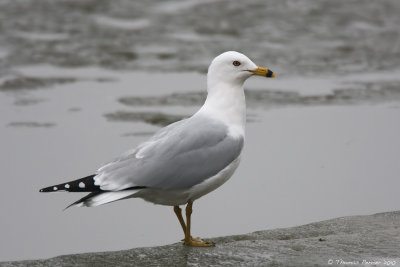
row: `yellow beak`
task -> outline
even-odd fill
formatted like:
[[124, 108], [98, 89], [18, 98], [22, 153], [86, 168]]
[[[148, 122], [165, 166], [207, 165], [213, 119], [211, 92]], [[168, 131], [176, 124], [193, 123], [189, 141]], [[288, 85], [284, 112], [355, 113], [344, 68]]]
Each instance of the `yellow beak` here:
[[275, 78], [275, 74], [269, 69], [268, 68], [258, 67], [257, 70], [251, 71], [249, 72], [251, 72], [255, 75], [262, 76], [270, 78]]

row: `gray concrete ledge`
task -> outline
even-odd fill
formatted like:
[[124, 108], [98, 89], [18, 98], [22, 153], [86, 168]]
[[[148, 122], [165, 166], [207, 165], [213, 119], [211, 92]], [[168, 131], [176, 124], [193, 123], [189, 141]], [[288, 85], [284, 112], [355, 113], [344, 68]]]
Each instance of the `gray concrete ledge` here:
[[221, 237], [212, 239], [217, 245], [213, 248], [195, 248], [185, 247], [178, 243], [159, 247], [142, 248], [113, 252], [90, 253], [59, 256], [51, 259], [0, 263], [1, 266], [151, 266], [330, 266], [400, 266], [400, 211], [396, 211], [365, 216], [356, 216], [333, 219], [290, 228], [260, 231], [249, 234]]

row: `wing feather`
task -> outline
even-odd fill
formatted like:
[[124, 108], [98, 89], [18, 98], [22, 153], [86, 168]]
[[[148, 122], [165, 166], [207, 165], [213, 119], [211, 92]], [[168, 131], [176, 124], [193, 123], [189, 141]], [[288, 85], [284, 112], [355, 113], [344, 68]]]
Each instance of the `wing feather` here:
[[203, 116], [196, 116], [173, 124], [162, 129], [148, 141], [139, 145], [136, 149], [99, 169], [95, 177], [95, 185], [99, 185], [102, 190], [116, 191], [137, 186], [164, 189], [184, 189], [200, 183], [213, 176], [223, 169], [239, 156], [243, 146], [244, 137], [234, 137], [229, 134], [229, 128], [219, 121]]

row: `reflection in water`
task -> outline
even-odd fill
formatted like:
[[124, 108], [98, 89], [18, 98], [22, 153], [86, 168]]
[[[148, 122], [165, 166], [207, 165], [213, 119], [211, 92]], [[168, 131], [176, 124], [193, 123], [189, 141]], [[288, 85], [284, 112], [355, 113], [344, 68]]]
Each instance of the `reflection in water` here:
[[154, 132], [133, 132], [129, 133], [126, 133], [120, 136], [126, 137], [135, 136], [141, 136], [148, 137], [154, 134]]
[[189, 117], [189, 116], [174, 115], [157, 112], [133, 112], [121, 111], [117, 111], [113, 113], [109, 113], [104, 115], [108, 120], [113, 121], [143, 121], [154, 125], [165, 126], [182, 119]]
[[14, 101], [14, 105], [19, 106], [27, 106], [34, 105], [39, 103], [44, 102], [47, 100], [42, 98], [41, 99], [35, 98], [29, 98], [25, 97], [23, 98], [18, 98]]
[[47, 128], [56, 126], [56, 124], [51, 122], [44, 122], [46, 123], [38, 122], [30, 122], [26, 121], [24, 122], [10, 122], [8, 125], [8, 126], [13, 127], [25, 127], [36, 128], [40, 128], [42, 127]]
[[160, 96], [155, 96], [137, 97], [133, 96], [131, 97], [123, 97], [117, 100], [122, 104], [130, 106], [162, 106], [166, 105], [167, 106], [171, 105], [180, 106], [202, 106], [206, 98], [206, 92], [190, 92], [188, 93], [173, 93], [168, 95]]
[[12, 79], [8, 79], [4, 81], [0, 85], [0, 91], [13, 91], [22, 89], [29, 90], [48, 87], [53, 85], [60, 84], [76, 82], [75, 78], [49, 78], [27, 77], [17, 77]]

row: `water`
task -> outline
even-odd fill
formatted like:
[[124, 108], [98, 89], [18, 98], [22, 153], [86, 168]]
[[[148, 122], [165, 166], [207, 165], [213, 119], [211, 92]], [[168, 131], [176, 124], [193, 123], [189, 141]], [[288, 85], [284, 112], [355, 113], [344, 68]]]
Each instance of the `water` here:
[[400, 57], [399, 20], [400, 2], [396, 1], [238, 1], [129, 1], [0, 1], [0, 157], [2, 176], [0, 191], [0, 260], [29, 259], [81, 252], [115, 250], [172, 243], [181, 240], [181, 230], [171, 208], [152, 205], [139, 200], [127, 200], [97, 208], [61, 210], [82, 195], [78, 194], [38, 194], [38, 188], [91, 174], [97, 167], [147, 138], [161, 126], [193, 114], [205, 98], [205, 72], [211, 59], [220, 52], [231, 49], [239, 50], [250, 56], [257, 64], [271, 68], [279, 76], [276, 80], [253, 78], [246, 83], [248, 110], [247, 138], [242, 163], [234, 177], [225, 186], [195, 202], [193, 218], [195, 235], [206, 237], [245, 233], [257, 230], [297, 225], [340, 216], [372, 213], [399, 209], [400, 137]]
[[355, 72], [387, 70], [399, 65], [400, 57], [399, 25], [400, 21], [398, 14], [400, 4], [397, 0], [375, 1], [356, 0], [349, 2], [345, 0], [335, 1], [304, 0], [300, 1], [281, 0], [263, 1], [258, 0], [240, 1], [203, 1], [199, 0], [177, 1], [150, 0], [145, 2], [120, 0], [116, 1], [81, 0], [63, 1], [26, 1], [4, 0], [0, 2], [1, 40], [0, 51], [4, 51], [1, 65], [4, 72], [17, 64], [47, 63], [62, 66], [74, 67], [79, 66], [96, 66], [121, 69], [183, 71], [192, 70], [205, 72], [211, 58], [220, 52], [232, 49], [241, 51], [255, 59], [261, 64], [275, 67], [274, 71], [280, 74], [329, 73], [342, 74], [350, 71]]

